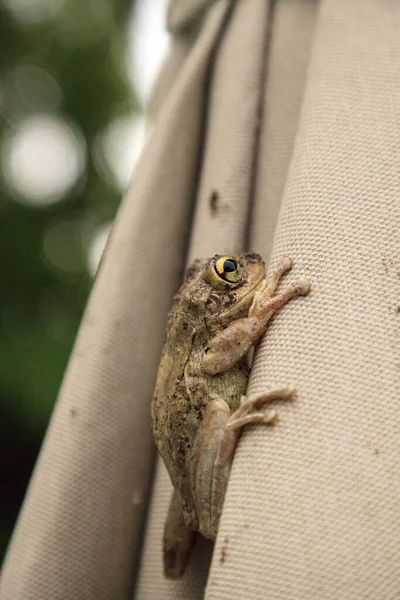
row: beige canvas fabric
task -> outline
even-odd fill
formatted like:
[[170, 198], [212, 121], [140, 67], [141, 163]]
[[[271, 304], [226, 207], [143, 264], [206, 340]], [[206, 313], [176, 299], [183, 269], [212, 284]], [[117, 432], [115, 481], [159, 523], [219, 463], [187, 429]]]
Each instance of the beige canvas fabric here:
[[[250, 597], [254, 599], [396, 600], [400, 593], [400, 497], [399, 493], [400, 405], [399, 337], [400, 157], [398, 141], [400, 131], [399, 74], [400, 46], [400, 4], [391, 2], [327, 0], [320, 3], [300, 119], [273, 247], [272, 263], [284, 253], [294, 257], [297, 270], [310, 275], [314, 287], [310, 297], [289, 306], [276, 319], [257, 353], [249, 393], [261, 392], [272, 383], [298, 383], [298, 401], [279, 406], [281, 423], [271, 432], [255, 427], [243, 436], [235, 461], [206, 594], [207, 600]], [[262, 251], [266, 243], [259, 227], [255, 224], [254, 249]], [[267, 204], [268, 199], [260, 189], [256, 201]]]
[[[399, 489], [400, 399], [400, 151], [400, 5], [392, 0], [278, 0], [196, 1], [174, 1], [170, 5], [169, 24], [176, 44], [167, 67], [175, 80], [159, 87], [161, 102], [152, 137], [133, 178], [100, 269], [51, 424], [2, 573], [0, 600], [28, 599], [133, 598], [145, 599], [176, 598], [299, 600], [398, 600], [400, 592], [400, 494]], [[274, 262], [288, 254], [296, 261], [288, 281], [300, 274], [310, 276], [312, 295], [296, 300], [275, 318], [255, 357], [249, 393], [262, 392], [274, 384], [298, 383], [298, 400], [279, 405], [280, 422], [274, 427], [249, 427], [238, 447], [210, 570], [212, 543], [199, 539], [187, 574], [181, 582], [167, 582], [162, 578], [161, 537], [171, 486], [160, 462], [148, 497], [152, 447], [149, 432], [149, 407], [168, 305], [180, 278], [188, 240], [190, 258], [249, 247]], [[143, 544], [139, 534], [149, 505]]]

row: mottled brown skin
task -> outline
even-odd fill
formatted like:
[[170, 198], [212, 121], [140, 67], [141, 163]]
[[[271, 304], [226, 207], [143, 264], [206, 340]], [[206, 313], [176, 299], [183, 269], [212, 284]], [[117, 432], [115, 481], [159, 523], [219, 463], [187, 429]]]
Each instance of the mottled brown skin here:
[[[241, 280], [233, 283], [220, 279], [213, 268], [219, 256], [207, 261], [198, 261], [188, 270], [184, 283], [175, 298], [168, 320], [166, 337], [152, 403], [152, 427], [154, 437], [175, 489], [164, 534], [164, 564], [166, 576], [174, 578], [182, 575], [193, 540], [185, 528], [199, 531], [207, 537], [215, 538], [234, 450], [241, 427], [249, 422], [271, 422], [277, 414], [254, 412], [271, 397], [291, 397], [295, 391], [293, 387], [277, 390], [256, 399], [248, 400], [244, 397], [249, 377], [248, 350], [259, 341], [275, 311], [292, 297], [308, 293], [308, 282], [301, 282], [274, 296], [280, 277], [291, 268], [291, 260], [285, 258], [269, 280], [265, 281], [265, 265], [260, 256], [252, 252], [233, 257], [241, 267]], [[209, 271], [213, 274], [214, 280], [206, 276]]]
[[202, 366], [202, 359], [210, 339], [232, 321], [246, 315], [253, 298], [254, 289], [263, 279], [265, 272], [264, 263], [257, 254], [242, 255], [241, 262], [248, 272], [247, 281], [235, 289], [230, 289], [228, 285], [226, 291], [215, 290], [203, 280], [204, 269], [209, 261], [198, 261], [188, 270], [185, 281], [176, 297], [168, 320], [166, 337], [152, 405], [153, 434], [159, 451], [167, 468], [173, 485], [180, 495], [187, 525], [193, 529], [198, 529], [198, 521], [191, 492], [187, 462], [192, 460], [191, 452], [198, 427], [202, 421], [207, 403], [214, 397], [223, 397], [233, 411], [238, 408], [241, 396], [246, 392], [249, 370], [246, 354], [230, 371], [214, 375], [206, 374]]

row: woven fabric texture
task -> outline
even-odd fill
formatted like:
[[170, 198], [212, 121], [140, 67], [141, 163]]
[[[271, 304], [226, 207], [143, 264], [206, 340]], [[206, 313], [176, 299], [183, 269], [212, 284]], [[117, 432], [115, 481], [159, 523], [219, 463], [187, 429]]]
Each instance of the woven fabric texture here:
[[[159, 87], [158, 110], [154, 129], [121, 208], [97, 278], [46, 439], [20, 517], [0, 579], [0, 600], [159, 599], [396, 600], [400, 598], [400, 469], [400, 174], [400, 5], [392, 0], [190, 0], [171, 0], [168, 19], [175, 38]], [[152, 487], [150, 481], [153, 447], [149, 431], [149, 408], [168, 309], [186, 259], [246, 248], [259, 252], [273, 265], [285, 254], [296, 263], [286, 282], [301, 275], [311, 278], [312, 293], [295, 300], [276, 316], [256, 353], [248, 393], [262, 392], [274, 385], [298, 384], [297, 400], [277, 403], [280, 419], [274, 427], [250, 426], [242, 435], [235, 457], [216, 545], [199, 538], [186, 576], [179, 582], [166, 582], [162, 576], [161, 537], [171, 489], [164, 466], [158, 461]]]
[[[399, 486], [400, 397], [399, 344], [400, 153], [398, 147], [400, 124], [399, 62], [400, 58], [400, 5], [394, 2], [327, 0], [320, 3], [293, 157], [289, 170], [273, 248], [272, 265], [282, 254], [294, 257], [295, 271], [311, 277], [313, 289], [310, 297], [294, 302], [277, 316], [257, 353], [248, 393], [260, 393], [273, 384], [298, 383], [298, 399], [291, 403], [279, 403], [280, 423], [270, 431], [254, 426], [243, 436], [236, 455], [207, 589], [207, 600], [250, 597], [254, 599], [396, 600], [400, 592], [400, 509]], [[262, 253], [266, 243], [256, 223], [252, 247]]]

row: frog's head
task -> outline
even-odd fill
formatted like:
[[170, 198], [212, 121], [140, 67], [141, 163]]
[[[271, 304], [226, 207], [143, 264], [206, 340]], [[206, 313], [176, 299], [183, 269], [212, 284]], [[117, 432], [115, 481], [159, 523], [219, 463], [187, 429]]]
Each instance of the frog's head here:
[[254, 293], [265, 277], [265, 264], [261, 257], [254, 253], [243, 253], [235, 256], [215, 255], [212, 259], [205, 261], [198, 261], [189, 269], [183, 289], [188, 308], [191, 313], [201, 313], [206, 315], [207, 322], [211, 325], [215, 322], [223, 320], [227, 323], [246, 315], [253, 299]]

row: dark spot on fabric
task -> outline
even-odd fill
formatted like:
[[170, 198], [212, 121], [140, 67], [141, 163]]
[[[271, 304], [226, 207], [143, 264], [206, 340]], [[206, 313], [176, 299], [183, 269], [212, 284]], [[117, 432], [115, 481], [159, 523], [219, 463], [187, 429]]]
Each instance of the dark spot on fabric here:
[[228, 555], [228, 551], [227, 553], [229, 540], [227, 537], [224, 540], [223, 547], [222, 545], [220, 559], [220, 564], [225, 564], [226, 560], [227, 562]]
[[211, 215], [215, 216], [218, 213], [219, 209], [219, 195], [217, 191], [213, 190], [210, 196], [209, 203], [209, 204]]

